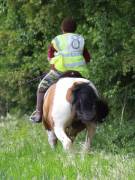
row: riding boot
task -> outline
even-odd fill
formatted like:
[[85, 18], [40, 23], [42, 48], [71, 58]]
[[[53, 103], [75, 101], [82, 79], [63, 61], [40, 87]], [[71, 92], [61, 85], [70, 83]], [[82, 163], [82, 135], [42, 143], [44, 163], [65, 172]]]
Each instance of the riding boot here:
[[43, 102], [44, 94], [46, 93], [42, 92], [39, 92], [39, 89], [37, 92], [37, 100], [36, 111], [34, 111], [30, 117], [30, 120], [35, 123], [38, 123], [42, 121], [43, 106]]

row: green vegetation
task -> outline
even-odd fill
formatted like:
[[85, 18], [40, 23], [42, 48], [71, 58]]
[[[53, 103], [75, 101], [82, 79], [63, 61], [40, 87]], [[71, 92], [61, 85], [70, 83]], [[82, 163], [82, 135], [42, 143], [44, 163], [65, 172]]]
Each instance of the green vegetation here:
[[71, 153], [64, 152], [59, 141], [56, 150], [51, 150], [48, 144], [46, 134], [41, 124], [37, 125], [28, 122], [27, 117], [23, 118], [11, 116], [8, 115], [7, 118], [0, 121], [0, 179], [46, 179], [72, 179], [70, 180], [79, 179], [83, 180], [88, 179], [107, 180], [109, 179], [114, 180], [118, 179], [123, 180], [134, 180], [135, 176], [135, 141], [133, 141], [135, 122], [123, 123], [123, 125], [117, 124], [108, 123], [103, 125], [97, 129], [97, 132], [93, 140], [92, 148], [90, 153], [84, 154], [81, 150], [82, 144], [84, 140], [83, 134], [78, 137], [79, 141], [75, 140], [74, 149]]
[[1, 0], [0, 3], [0, 113], [4, 114], [13, 110], [21, 111], [26, 113], [34, 109], [36, 90], [38, 82], [29, 83], [30, 80], [48, 71], [49, 67], [47, 59], [47, 48], [52, 39], [58, 34], [60, 34], [60, 26], [61, 22], [65, 16], [73, 16], [76, 20], [78, 24], [77, 32], [82, 34], [86, 40], [87, 47], [91, 53], [92, 57], [91, 63], [89, 65], [89, 77], [96, 85], [101, 93], [108, 99], [111, 109], [113, 119], [117, 118], [123, 111], [128, 120], [129, 119], [133, 118], [134, 113], [133, 109], [135, 97], [135, 85], [134, 81], [135, 63], [135, 25], [134, 21], [135, 9], [135, 0], [120, 0], [116, 1], [102, 0], [83, 0], [74, 1], [60, 0], [28, 0], [30, 1], [22, 0]]

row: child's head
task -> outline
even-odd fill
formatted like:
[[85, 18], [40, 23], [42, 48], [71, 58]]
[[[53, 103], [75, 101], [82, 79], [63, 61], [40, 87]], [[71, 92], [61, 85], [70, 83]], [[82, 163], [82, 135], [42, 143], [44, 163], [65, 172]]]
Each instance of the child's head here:
[[76, 23], [74, 19], [70, 17], [65, 18], [62, 22], [61, 27], [62, 31], [66, 33], [70, 33], [75, 32], [77, 27]]

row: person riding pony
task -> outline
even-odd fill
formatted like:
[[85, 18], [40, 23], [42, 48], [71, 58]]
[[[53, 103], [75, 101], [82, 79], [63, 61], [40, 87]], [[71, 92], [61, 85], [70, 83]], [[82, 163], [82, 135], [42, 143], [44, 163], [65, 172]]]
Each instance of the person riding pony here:
[[69, 70], [77, 71], [78, 72], [84, 77], [86, 77], [88, 73], [87, 64], [90, 60], [90, 55], [86, 47], [85, 48], [85, 43], [84, 38], [80, 35], [75, 33], [77, 26], [75, 21], [73, 18], [69, 17], [64, 19], [61, 25], [61, 27], [63, 34], [56, 36], [52, 41], [50, 47], [49, 45], [48, 54], [48, 59], [51, 65], [51, 68], [49, 72], [41, 81], [38, 86], [37, 92], [37, 96], [36, 111], [34, 111], [30, 117], [30, 121], [37, 123], [42, 121], [43, 107], [43, 101], [44, 95], [47, 90], [54, 82], [60, 78], [63, 73]]

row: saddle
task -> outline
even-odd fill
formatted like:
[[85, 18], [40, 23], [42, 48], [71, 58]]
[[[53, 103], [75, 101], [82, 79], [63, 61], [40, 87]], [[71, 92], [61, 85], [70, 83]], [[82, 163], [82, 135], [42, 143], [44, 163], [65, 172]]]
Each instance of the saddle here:
[[61, 78], [70, 77], [81, 78], [85, 78], [77, 71], [69, 70], [65, 72], [59, 77]]

